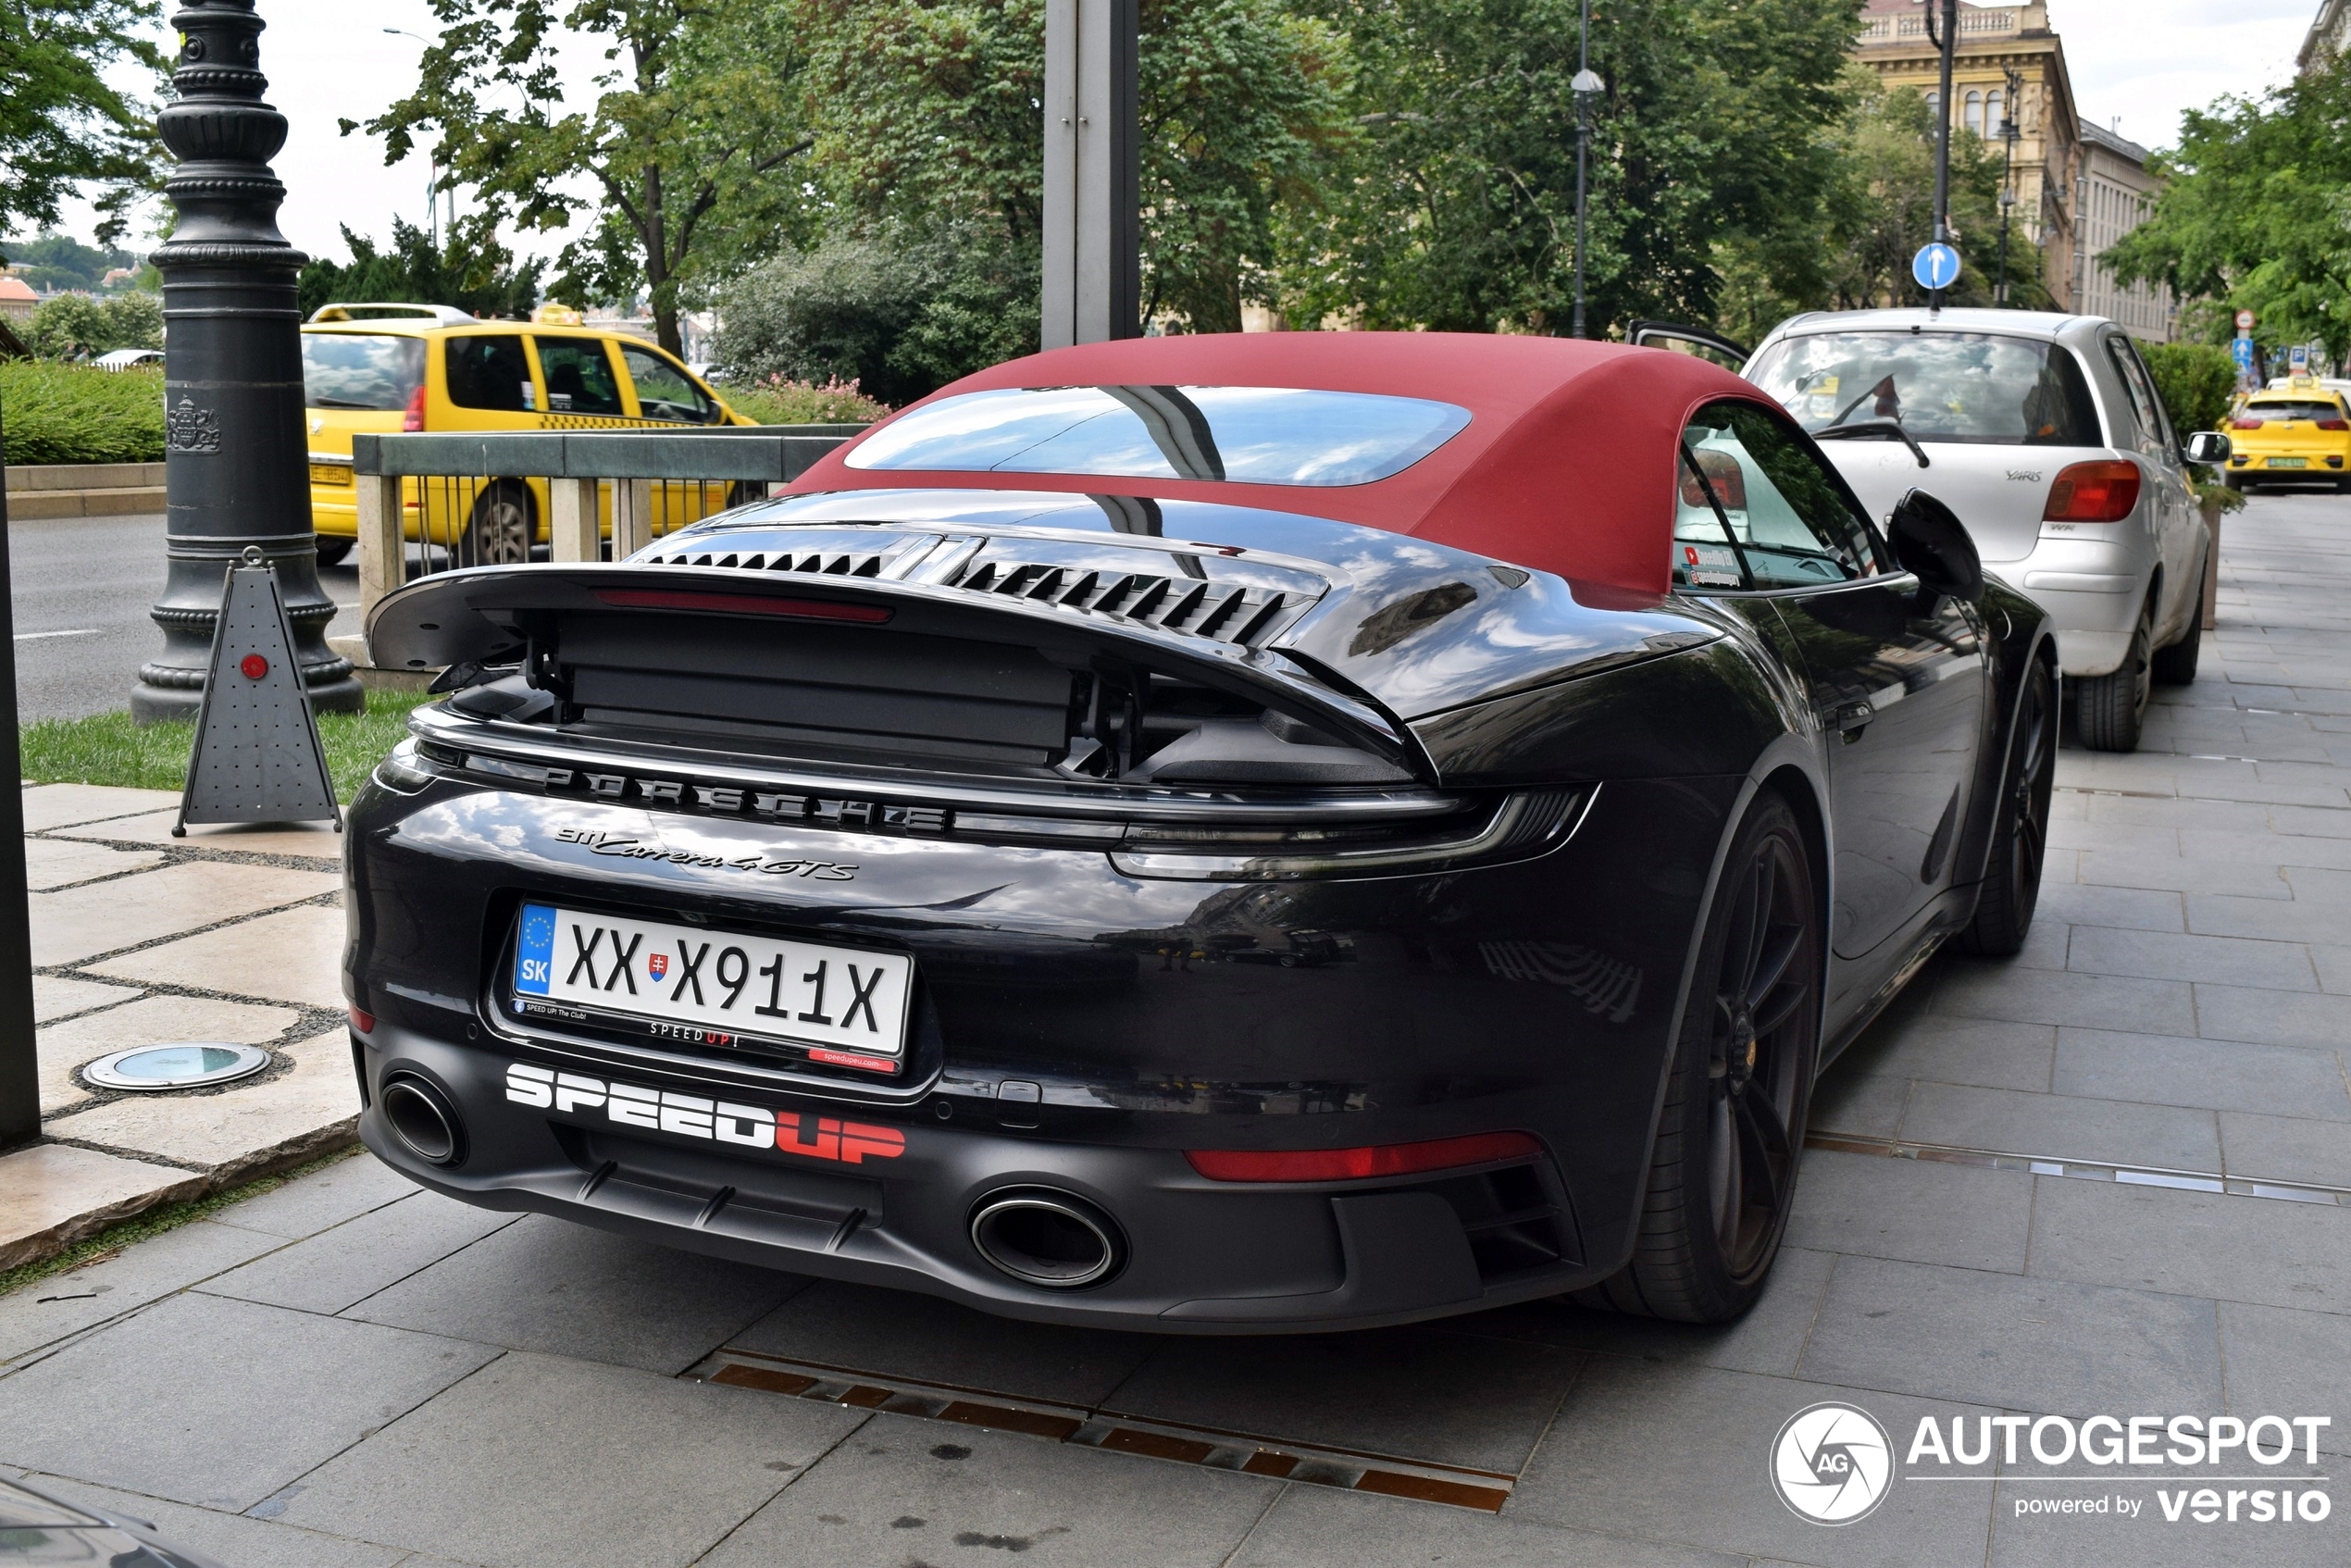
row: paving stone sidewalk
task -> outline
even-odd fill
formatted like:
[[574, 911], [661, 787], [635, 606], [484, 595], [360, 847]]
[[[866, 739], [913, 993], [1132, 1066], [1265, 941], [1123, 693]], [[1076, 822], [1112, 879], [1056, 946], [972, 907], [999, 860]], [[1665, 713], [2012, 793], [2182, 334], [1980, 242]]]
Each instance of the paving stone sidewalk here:
[[[192, 828], [182, 840], [169, 836], [178, 798], [165, 791], [47, 784], [23, 790], [44, 1143], [0, 1158], [0, 1269], [35, 1259], [123, 1216], [288, 1166], [352, 1140], [357, 1110], [337, 974], [343, 925], [339, 904], [340, 837], [330, 828]], [[78, 1071], [101, 1055], [137, 1046], [191, 1039], [268, 1046], [274, 1061], [261, 1075], [210, 1092], [146, 1097], [93, 1088]]]
[[[2161, 691], [2146, 747], [2134, 756], [2061, 755], [2056, 850], [2031, 951], [2000, 964], [1945, 956], [1824, 1080], [1788, 1248], [1761, 1305], [1737, 1325], [1698, 1331], [1541, 1304], [1389, 1333], [1304, 1339], [1184, 1340], [1059, 1330], [659, 1251], [546, 1219], [487, 1213], [419, 1193], [363, 1155], [0, 1302], [0, 1464], [149, 1519], [235, 1568], [995, 1564], [1375, 1568], [1383, 1564], [1865, 1565], [2339, 1564], [2351, 1560], [2351, 1523], [2166, 1524], [2146, 1485], [2073, 1462], [2056, 1480], [2001, 1463], [1996, 1480], [1896, 1485], [1875, 1514], [1836, 1530], [1803, 1522], [1773, 1495], [1766, 1454], [1783, 1422], [1820, 1400], [1853, 1402], [1905, 1438], [1923, 1416], [2328, 1415], [2319, 1454], [2264, 1472], [2332, 1495], [2332, 1464], [2351, 1453], [2351, 499], [2264, 495], [2229, 524], [2220, 619], [2194, 687]], [[1496, 1513], [1186, 1462], [1176, 1429], [1449, 1466], [1509, 1490]], [[969, 1400], [1133, 1423], [1126, 1449], [867, 1406], [917, 1384]], [[218, 937], [172, 935], [116, 957], [58, 921], [54, 981], [174, 996], [167, 954]], [[840, 1370], [839, 1385], [708, 1381], [719, 1351], [743, 1365]], [[240, 904], [238, 931], [296, 911], [332, 915], [290, 882]], [[2137, 1498], [2139, 1516], [2023, 1514], [2021, 1500]], [[218, 1004], [285, 1010], [295, 1040], [315, 1017], [251, 977]], [[149, 847], [78, 828], [118, 854]]]

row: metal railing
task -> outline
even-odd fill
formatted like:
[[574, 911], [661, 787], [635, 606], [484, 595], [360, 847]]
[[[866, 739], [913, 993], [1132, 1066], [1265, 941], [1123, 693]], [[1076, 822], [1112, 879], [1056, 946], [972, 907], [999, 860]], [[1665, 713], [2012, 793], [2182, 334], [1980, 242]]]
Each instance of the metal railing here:
[[466, 566], [523, 560], [541, 539], [552, 562], [578, 562], [626, 556], [662, 535], [792, 479], [865, 427], [843, 424], [703, 428], [661, 431], [355, 434], [351, 461], [356, 515], [362, 614], [413, 576]]

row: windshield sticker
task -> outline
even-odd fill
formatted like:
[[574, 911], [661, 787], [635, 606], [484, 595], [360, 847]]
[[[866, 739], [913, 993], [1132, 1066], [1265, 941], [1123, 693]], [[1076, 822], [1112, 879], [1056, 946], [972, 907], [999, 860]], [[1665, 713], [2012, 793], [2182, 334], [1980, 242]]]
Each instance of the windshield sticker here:
[[1737, 587], [1742, 579], [1735, 553], [1725, 547], [1686, 543], [1682, 545], [1685, 575], [1690, 582], [1699, 585]]

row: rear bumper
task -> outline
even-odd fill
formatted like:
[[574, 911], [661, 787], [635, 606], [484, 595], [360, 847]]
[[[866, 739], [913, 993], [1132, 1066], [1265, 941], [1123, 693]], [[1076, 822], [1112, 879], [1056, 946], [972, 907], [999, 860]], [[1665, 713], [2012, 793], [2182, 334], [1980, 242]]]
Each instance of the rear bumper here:
[[[844, 1164], [811, 1116], [803, 1141], [830, 1154], [721, 1151], [704, 1138], [613, 1125], [591, 1109], [558, 1115], [506, 1098], [507, 1056], [382, 1025], [354, 1047], [369, 1101], [360, 1129], [368, 1149], [421, 1185], [488, 1209], [541, 1213], [674, 1247], [805, 1275], [919, 1291], [1009, 1316], [1080, 1325], [1203, 1334], [1359, 1329], [1411, 1322], [1551, 1295], [1595, 1281], [1549, 1160], [1380, 1181], [1273, 1186], [1206, 1181], [1176, 1151], [1050, 1142], [964, 1120], [876, 1124], [903, 1130], [902, 1152]], [[1076, 1196], [1113, 1220], [1124, 1246], [1123, 1266], [1100, 1285], [1075, 1291], [1032, 1287], [995, 1270], [972, 1241], [971, 1216], [987, 1199], [1014, 1192]], [[384, 1117], [379, 1091], [387, 1073], [423, 1077], [445, 1092], [461, 1119], [466, 1152], [454, 1168], [426, 1164], [399, 1140]], [[1559, 1262], [1495, 1272], [1487, 1232], [1474, 1249], [1471, 1227], [1499, 1201], [1548, 1197]]]
[[2049, 614], [2063, 675], [2070, 678], [2095, 678], [2111, 673], [2122, 664], [2154, 575], [2154, 549], [2133, 522], [2113, 526], [2127, 536], [2111, 541], [2080, 538], [2043, 539], [2033, 554], [2018, 561], [1987, 563], [1989, 569], [2038, 602]]

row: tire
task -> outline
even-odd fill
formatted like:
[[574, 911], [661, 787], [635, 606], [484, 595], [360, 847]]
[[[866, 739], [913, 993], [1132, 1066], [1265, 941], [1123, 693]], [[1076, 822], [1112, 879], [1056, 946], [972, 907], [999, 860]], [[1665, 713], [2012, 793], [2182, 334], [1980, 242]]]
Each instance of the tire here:
[[1985, 870], [1972, 924], [1958, 938], [1962, 951], [1984, 956], [2009, 956], [2021, 950], [2034, 916], [2045, 858], [2059, 730], [2055, 684], [2047, 665], [2035, 658], [2020, 696]]
[[2151, 660], [2151, 677], [2156, 684], [2180, 686], [2192, 684], [2196, 677], [2201, 643], [2200, 615], [2192, 609], [2190, 628], [2180, 641], [2154, 652]]
[[2222, 483], [2225, 489], [2241, 493], [2247, 492], [2250, 487], [2242, 477], [2234, 473], [2223, 473]]
[[477, 499], [458, 549], [458, 566], [514, 565], [527, 562], [536, 531], [529, 490], [515, 481], [502, 480], [486, 487]]
[[1725, 1322], [1745, 1313], [1759, 1298], [1781, 1241], [1793, 1193], [1819, 1044], [1822, 930], [1810, 859], [1793, 811], [1781, 796], [1766, 791], [1750, 809], [1727, 859], [1701, 942], [1656, 1134], [1633, 1257], [1622, 1271], [1574, 1299], [1627, 1313], [1689, 1322]]
[[348, 556], [355, 544], [355, 539], [338, 536], [317, 535], [315, 539], [316, 558], [319, 566], [331, 566], [339, 564]]
[[2351, 475], [2335, 479], [2332, 487], [2335, 494], [2351, 494]]
[[2132, 752], [2139, 745], [2152, 684], [2152, 604], [2143, 606], [2122, 663], [2112, 674], [2075, 680], [2077, 733], [2084, 746], [2096, 751]]

